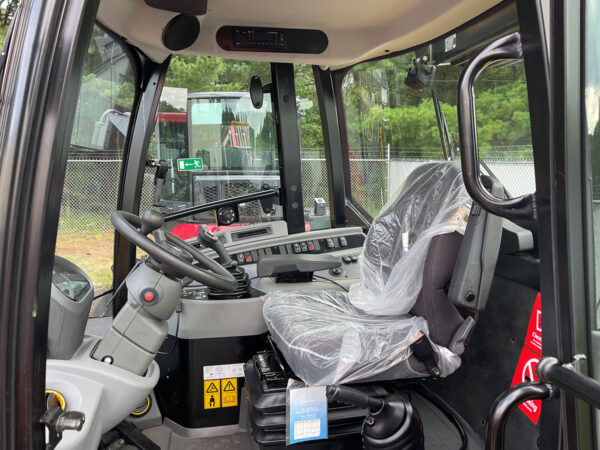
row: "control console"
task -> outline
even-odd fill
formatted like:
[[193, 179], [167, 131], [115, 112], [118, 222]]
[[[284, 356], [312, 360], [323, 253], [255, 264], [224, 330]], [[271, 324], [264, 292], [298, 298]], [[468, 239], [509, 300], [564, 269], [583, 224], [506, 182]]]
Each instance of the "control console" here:
[[[319, 254], [354, 248], [362, 248], [365, 237], [361, 234], [306, 240], [278, 245], [265, 247], [247, 251], [230, 254], [231, 259], [237, 261], [238, 265], [251, 264], [257, 263], [262, 256], [294, 254]], [[351, 262], [357, 260], [357, 256], [343, 256], [344, 262]]]

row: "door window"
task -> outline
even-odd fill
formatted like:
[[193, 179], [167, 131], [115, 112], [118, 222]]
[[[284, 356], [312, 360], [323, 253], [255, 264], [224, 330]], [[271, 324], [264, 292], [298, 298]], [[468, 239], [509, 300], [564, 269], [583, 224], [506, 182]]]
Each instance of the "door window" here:
[[[440, 46], [437, 40], [429, 46], [386, 59], [359, 64], [350, 70], [344, 78], [342, 86], [349, 150], [352, 200], [374, 217], [414, 168], [428, 161], [460, 159], [457, 108], [458, 80], [465, 63], [478, 48], [455, 50], [462, 53], [458, 60], [445, 61], [443, 52], [436, 56], [434, 50]], [[522, 63], [509, 62], [501, 66], [486, 68], [479, 77], [474, 88], [476, 100], [480, 156], [486, 166], [502, 183], [511, 196], [534, 192], [535, 185], [526, 85]], [[422, 78], [414, 76], [416, 66], [422, 68]], [[431, 84], [424, 81], [433, 78]]]
[[114, 229], [110, 221], [110, 215], [116, 208], [123, 153], [129, 127], [129, 120], [135, 97], [135, 80], [132, 61], [122, 45], [114, 38], [99, 27], [95, 25], [86, 58], [71, 139], [63, 191], [56, 248], [56, 253], [81, 267], [90, 277], [97, 291], [103, 291], [112, 287], [113, 277], [112, 270], [114, 245]]

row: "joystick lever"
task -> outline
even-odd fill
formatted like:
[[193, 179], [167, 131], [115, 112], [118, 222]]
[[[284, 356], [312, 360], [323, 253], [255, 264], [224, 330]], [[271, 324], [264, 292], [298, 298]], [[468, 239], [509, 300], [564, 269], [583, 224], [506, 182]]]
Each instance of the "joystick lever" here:
[[226, 268], [232, 267], [236, 265], [236, 263], [232, 261], [223, 244], [216, 235], [215, 235], [207, 229], [206, 225], [202, 224], [199, 229], [197, 238], [199, 243], [203, 246], [211, 249], [216, 252], [220, 260], [222, 266]]

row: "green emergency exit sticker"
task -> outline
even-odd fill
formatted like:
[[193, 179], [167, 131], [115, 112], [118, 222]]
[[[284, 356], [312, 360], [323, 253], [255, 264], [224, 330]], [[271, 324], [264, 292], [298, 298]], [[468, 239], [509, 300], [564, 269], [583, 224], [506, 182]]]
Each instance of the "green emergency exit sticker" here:
[[177, 167], [179, 171], [199, 170], [203, 170], [203, 163], [202, 158], [182, 158], [177, 160]]

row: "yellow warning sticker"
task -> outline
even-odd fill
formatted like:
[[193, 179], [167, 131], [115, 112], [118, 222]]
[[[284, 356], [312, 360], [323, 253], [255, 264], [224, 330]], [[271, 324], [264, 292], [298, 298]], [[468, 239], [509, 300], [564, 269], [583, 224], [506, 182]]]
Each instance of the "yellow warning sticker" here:
[[233, 407], [238, 405], [238, 397], [237, 382], [237, 378], [232, 378], [228, 379], [224, 379], [220, 380], [222, 388], [222, 407]]
[[213, 409], [221, 407], [221, 385], [220, 380], [204, 380], [204, 405], [205, 409]]

